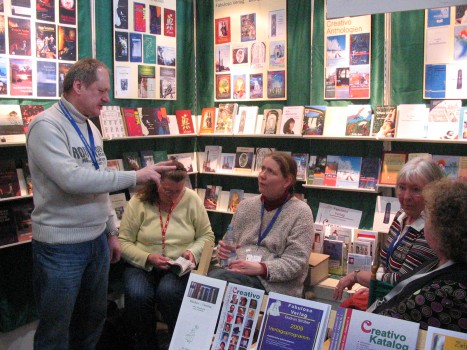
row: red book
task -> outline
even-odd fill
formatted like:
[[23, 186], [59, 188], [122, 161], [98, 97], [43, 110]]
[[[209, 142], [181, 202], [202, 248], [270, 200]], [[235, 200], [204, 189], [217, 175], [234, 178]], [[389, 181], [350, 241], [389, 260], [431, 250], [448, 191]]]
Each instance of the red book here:
[[122, 113], [124, 117], [126, 127], [127, 135], [128, 136], [143, 136], [140, 116], [138, 112], [137, 108], [122, 108]]
[[146, 32], [146, 14], [145, 16], [146, 9], [146, 5], [143, 3], [139, 3], [135, 2], [133, 7], [134, 11], [134, 30], [138, 32]]
[[176, 117], [178, 128], [180, 134], [191, 134], [195, 133], [194, 127], [192, 119], [191, 110], [176, 110]]

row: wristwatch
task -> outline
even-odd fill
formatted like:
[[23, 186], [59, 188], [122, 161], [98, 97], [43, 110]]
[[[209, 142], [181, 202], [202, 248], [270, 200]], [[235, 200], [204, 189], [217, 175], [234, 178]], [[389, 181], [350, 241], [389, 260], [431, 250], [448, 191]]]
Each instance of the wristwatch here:
[[118, 237], [119, 235], [119, 230], [117, 229], [115, 229], [106, 233], [107, 237], [113, 236]]
[[354, 283], [358, 283], [358, 279], [357, 276], [360, 271], [360, 269], [356, 269], [355, 271], [354, 269]]

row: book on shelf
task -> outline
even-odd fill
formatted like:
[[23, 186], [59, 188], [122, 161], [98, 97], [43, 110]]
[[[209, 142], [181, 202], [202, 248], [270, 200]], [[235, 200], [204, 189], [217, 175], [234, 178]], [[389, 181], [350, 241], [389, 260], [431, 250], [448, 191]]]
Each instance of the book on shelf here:
[[[183, 299], [170, 346], [170, 349], [184, 349], [188, 350], [209, 349], [213, 341], [212, 337], [215, 331], [227, 282], [198, 274], [190, 273]], [[203, 320], [194, 325], [192, 320]]]
[[234, 126], [233, 133], [238, 135], [245, 134], [255, 134], [257, 118], [258, 118], [258, 106], [240, 106], [238, 109], [238, 116], [234, 120]]
[[430, 104], [428, 117], [427, 138], [430, 139], [439, 139], [450, 140], [458, 138], [459, 128], [460, 113], [462, 105], [462, 100], [435, 100], [431, 99]]
[[221, 156], [218, 170], [219, 172], [230, 173], [232, 172], [234, 167], [236, 154], [234, 153], [222, 153]]
[[[365, 240], [358, 240], [358, 239], [353, 242], [353, 252], [356, 254], [365, 255], [371, 257], [371, 244], [369, 241]], [[370, 263], [371, 265], [371, 261], [370, 259]]]
[[221, 186], [213, 185], [207, 185], [206, 187], [204, 201], [204, 206], [206, 209], [215, 210], [217, 209], [220, 200], [220, 196], [222, 192], [222, 188]]
[[305, 106], [304, 109], [303, 124], [302, 131], [302, 135], [323, 135], [325, 116], [327, 107], [324, 105], [321, 106], [317, 105], [315, 106]]
[[376, 157], [363, 157], [361, 165], [360, 177], [358, 187], [366, 189], [371, 189], [375, 190], [377, 187], [381, 166], [381, 162], [380, 158]]
[[336, 186], [337, 182], [337, 172], [338, 168], [339, 156], [329, 155], [327, 157], [326, 165], [324, 173], [324, 181], [323, 185], [326, 186]]
[[359, 188], [359, 180], [361, 173], [362, 157], [346, 156], [339, 156], [338, 164], [337, 169], [337, 177], [336, 186], [344, 188]]
[[353, 229], [349, 227], [342, 226], [333, 224], [329, 224], [331, 225], [326, 225], [325, 230], [325, 238], [327, 239], [334, 240], [338, 240], [344, 242], [346, 246], [346, 249], [349, 250], [351, 245], [351, 243], [353, 240]]
[[308, 165], [309, 155], [306, 153], [292, 153], [292, 157], [295, 161], [297, 165], [297, 173], [296, 180], [306, 181], [306, 172]]
[[364, 254], [354, 253], [350, 252], [352, 253], [348, 253], [347, 264], [347, 274], [349, 274], [353, 273], [357, 270], [362, 271], [371, 271], [372, 260], [371, 256]]
[[122, 155], [124, 170], [138, 170], [142, 168], [141, 161], [141, 159], [138, 152], [132, 152], [123, 152]]
[[196, 153], [194, 152], [188, 152], [186, 153], [169, 154], [167, 159], [174, 159], [178, 161], [183, 164], [185, 168], [189, 173], [198, 171], [197, 166]]
[[23, 173], [25, 188], [26, 189], [25, 194], [28, 195], [32, 195], [33, 193], [33, 188], [31, 175], [29, 166], [29, 162], [27, 158], [23, 159], [22, 158], [21, 165]]
[[261, 170], [263, 161], [265, 157], [269, 154], [270, 154], [277, 150], [274, 148], [257, 147], [255, 153], [255, 166], [254, 171], [259, 173]]
[[426, 337], [425, 346], [424, 350], [432, 350], [467, 349], [467, 334], [461, 332], [449, 330], [431, 326], [428, 326]]
[[236, 150], [236, 155], [235, 159], [234, 172], [251, 173], [253, 166], [254, 160], [255, 148], [253, 147], [237, 147]]
[[236, 118], [238, 107], [238, 103], [220, 103], [219, 106], [218, 113], [215, 126], [215, 133], [222, 134], [232, 134], [233, 132], [234, 119]]
[[278, 349], [285, 348], [281, 344], [287, 344], [286, 348], [291, 349], [310, 349], [315, 350], [322, 349], [327, 332], [327, 327], [331, 310], [331, 306], [327, 304], [301, 298], [294, 297], [273, 292], [270, 292], [257, 343], [257, 350]]
[[17, 239], [18, 242], [27, 242], [31, 241], [32, 237], [32, 224], [31, 215], [34, 208], [33, 200], [28, 201], [14, 202], [12, 206], [16, 229]]
[[18, 242], [18, 238], [16, 230], [16, 226], [15, 217], [12, 206], [6, 203], [0, 203], [0, 246], [5, 245], [12, 244]]
[[141, 110], [141, 119], [142, 135], [170, 135], [169, 121], [167, 116], [166, 107], [142, 107]]
[[21, 196], [20, 184], [17, 172], [16, 165], [15, 161], [11, 159], [5, 160], [0, 160], [0, 198], [7, 198], [12, 197]]
[[26, 139], [22, 117], [20, 107], [19, 105], [0, 104], [0, 143], [24, 143]]
[[171, 259], [167, 262], [170, 266], [169, 270], [173, 273], [180, 277], [192, 271], [196, 266], [194, 263], [187, 259], [181, 256], [176, 259], [176, 260]]
[[459, 127], [458, 138], [463, 140], [467, 139], [467, 107], [462, 107], [460, 111], [459, 123]]
[[109, 197], [111, 204], [112, 209], [115, 211], [116, 224], [118, 228], [119, 227], [122, 219], [125, 208], [128, 202], [127, 197], [125, 191], [119, 191], [121, 192], [117, 192], [109, 194]]
[[458, 177], [459, 169], [459, 156], [437, 155], [433, 155], [432, 159], [440, 168], [441, 169], [444, 176], [445, 177], [452, 179], [456, 179]]
[[216, 172], [218, 169], [221, 160], [222, 146], [212, 145], [208, 145], [206, 146], [205, 147], [205, 158], [204, 158], [202, 171], [205, 172]]
[[44, 111], [44, 106], [42, 105], [35, 105], [28, 104], [24, 105], [20, 105], [20, 109], [22, 117], [23, 123], [24, 133], [27, 134], [29, 125], [36, 116], [43, 111]]
[[123, 159], [108, 159], [107, 162], [107, 170], [112, 171], [122, 171], [124, 170]]
[[229, 344], [237, 346], [238, 349], [249, 349], [252, 344], [258, 318], [261, 311], [261, 307], [264, 294], [265, 291], [233, 283], [228, 283], [223, 299], [223, 303], [213, 344], [212, 349], [219, 349], [228, 348]]
[[400, 210], [400, 203], [398, 198], [393, 197], [381, 196], [377, 196], [374, 216], [373, 223], [373, 230], [386, 233], [388, 232], [391, 224], [398, 210]]
[[199, 134], [212, 133], [214, 133], [216, 118], [217, 120], [217, 108], [215, 107], [206, 107], [202, 109], [202, 111], [199, 129]]
[[193, 123], [191, 110], [176, 110], [176, 117], [179, 134], [194, 134], [195, 132], [194, 123]]
[[108, 138], [108, 139], [124, 137], [126, 136], [125, 129], [125, 124], [121, 113], [121, 108], [118, 106], [103, 106], [100, 113], [99, 117], [100, 121], [102, 134], [103, 138]]
[[235, 213], [237, 209], [238, 205], [244, 197], [244, 190], [240, 189], [231, 189], [229, 193], [229, 197], [227, 211], [230, 212]]
[[284, 106], [279, 130], [278, 134], [285, 135], [301, 135], [303, 123], [304, 110], [304, 106]]
[[330, 350], [340, 350], [369, 349], [375, 350], [392, 349], [416, 349], [419, 328], [419, 324], [414, 322], [398, 319], [350, 308], [343, 308], [339, 307], [337, 311], [331, 338]]
[[467, 156], [460, 156], [459, 159], [459, 171], [458, 176], [459, 180], [463, 181], [467, 181]]
[[325, 171], [326, 170], [327, 158], [326, 156], [317, 156], [315, 164], [313, 171], [313, 185], [322, 186], [324, 185]]
[[146, 167], [147, 165], [151, 165], [155, 164], [154, 157], [154, 152], [151, 150], [141, 150], [139, 152], [141, 163], [141, 167]]
[[428, 153], [421, 152], [419, 153], [408, 153], [408, 156], [407, 161], [409, 161], [415, 158], [422, 158], [428, 160], [432, 160], [433, 157], [432, 154]]
[[153, 155], [154, 161], [156, 164], [160, 162], [168, 160], [168, 155], [166, 150], [155, 150], [154, 152], [153, 150]]
[[387, 185], [396, 186], [397, 176], [402, 167], [404, 166], [407, 161], [408, 154], [405, 152], [387, 151], [383, 151], [382, 158], [380, 175], [379, 182], [380, 185]]
[[178, 129], [177, 119], [176, 115], [167, 115], [167, 120], [168, 124], [169, 132], [168, 134], [173, 135], [180, 135], [179, 128]]
[[343, 106], [328, 106], [326, 110], [326, 115], [324, 123], [323, 135], [333, 137], [340, 137], [345, 136], [346, 126], [347, 107]]
[[142, 128], [141, 123], [141, 119], [137, 108], [123, 107], [122, 109], [122, 113], [123, 119], [125, 123], [126, 133], [127, 136], [143, 136]]
[[397, 106], [396, 129], [396, 138], [402, 138], [415, 139], [426, 138], [426, 133], [428, 121], [428, 113], [429, 111], [425, 104], [400, 104]]
[[324, 225], [319, 223], [315, 223], [314, 226], [314, 241], [312, 247], [312, 251], [314, 252], [321, 253], [325, 236], [325, 230]]
[[346, 253], [347, 249], [345, 243], [342, 241], [325, 238], [323, 243], [323, 247], [322, 252], [330, 256], [329, 261], [329, 273], [337, 275], [344, 275], [346, 272], [346, 258], [347, 260]]
[[313, 184], [314, 180], [314, 169], [316, 165], [317, 156], [315, 155], [310, 155], [309, 158], [306, 175], [306, 184], [309, 185]]
[[379, 105], [375, 107], [374, 118], [371, 132], [371, 136], [374, 136], [380, 138], [393, 138], [395, 134], [396, 121], [397, 111], [397, 107], [392, 105]]
[[346, 112], [346, 127], [345, 136], [369, 136], [371, 131], [372, 117], [372, 110], [370, 105], [348, 105]]
[[354, 241], [360, 241], [369, 242], [370, 244], [370, 250], [369, 255], [374, 259], [377, 253], [379, 252], [376, 252], [376, 248], [378, 243], [379, 237], [378, 231], [374, 230], [370, 230], [354, 228]]
[[265, 109], [263, 113], [262, 127], [261, 129], [263, 134], [274, 134], [278, 133], [279, 128], [278, 127], [281, 123], [282, 113], [282, 109]]

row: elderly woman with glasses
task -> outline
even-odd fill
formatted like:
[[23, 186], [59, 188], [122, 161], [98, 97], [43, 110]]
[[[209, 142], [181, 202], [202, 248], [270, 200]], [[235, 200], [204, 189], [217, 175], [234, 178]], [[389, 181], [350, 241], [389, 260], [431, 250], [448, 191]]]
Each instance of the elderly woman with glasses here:
[[[441, 169], [433, 161], [420, 158], [414, 158], [405, 164], [397, 175], [396, 192], [401, 208], [396, 214], [380, 253], [380, 266], [377, 273], [377, 279], [394, 285], [398, 283], [402, 276], [412, 271], [427, 261], [436, 262], [436, 256], [434, 252], [428, 245], [424, 235], [425, 216], [423, 211], [425, 204], [422, 194], [424, 186], [443, 177]], [[340, 300], [345, 288], [351, 289], [355, 282], [369, 288], [371, 273], [367, 271], [357, 271], [340, 279], [334, 292], [334, 299]], [[364, 301], [361, 305], [350, 304], [348, 300], [343, 306], [352, 306], [365, 310], [367, 305]], [[356, 295], [367, 293], [369, 289], [360, 289]]]
[[214, 241], [214, 236], [206, 210], [196, 191], [184, 187], [187, 180], [187, 172], [182, 163], [175, 161], [176, 169], [161, 173], [160, 185], [148, 183], [133, 196], [127, 205], [121, 222], [119, 238], [122, 248], [122, 258], [127, 262], [124, 273], [125, 303], [128, 319], [135, 335], [135, 349], [157, 349], [155, 303], [168, 326], [171, 335], [173, 332], [181, 305], [189, 274], [178, 276], [171, 267], [170, 261], [182, 257], [196, 265], [206, 241]]

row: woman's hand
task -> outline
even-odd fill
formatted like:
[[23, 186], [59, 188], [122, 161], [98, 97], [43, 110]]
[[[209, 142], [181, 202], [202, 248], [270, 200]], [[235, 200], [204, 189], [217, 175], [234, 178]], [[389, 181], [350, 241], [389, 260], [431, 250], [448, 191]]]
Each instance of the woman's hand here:
[[238, 245], [237, 247], [229, 245], [220, 240], [218, 243], [217, 250], [217, 256], [219, 260], [224, 260], [229, 258], [231, 252], [235, 252], [237, 250], [235, 249], [239, 247]]
[[147, 261], [150, 265], [152, 265], [158, 269], [163, 270], [168, 270], [170, 266], [168, 262], [170, 259], [159, 254], [149, 254]]
[[186, 259], [190, 261], [194, 264], [196, 264], [195, 258], [194, 257], [191, 251], [187, 250], [183, 253], [182, 257], [183, 256]]
[[234, 260], [229, 266], [229, 271], [240, 273], [245, 275], [256, 276], [260, 275], [264, 273], [264, 269], [262, 265], [258, 262], [255, 262], [243, 260]]
[[354, 274], [352, 273], [341, 278], [338, 283], [335, 289], [333, 294], [333, 298], [336, 300], [341, 300], [343, 294], [343, 290], [346, 288], [351, 289], [355, 283], [354, 280]]

